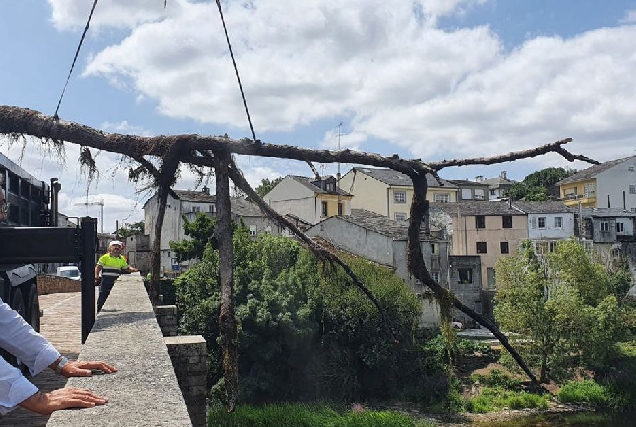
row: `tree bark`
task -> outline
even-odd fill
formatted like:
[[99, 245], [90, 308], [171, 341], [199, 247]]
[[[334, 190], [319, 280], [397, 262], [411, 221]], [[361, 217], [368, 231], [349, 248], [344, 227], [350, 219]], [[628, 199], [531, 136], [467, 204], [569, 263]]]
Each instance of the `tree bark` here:
[[235, 315], [235, 307], [233, 281], [233, 265], [234, 261], [231, 219], [230, 190], [228, 170], [231, 159], [230, 154], [215, 152], [216, 166], [216, 194], [217, 216], [215, 227], [215, 235], [218, 247], [220, 262], [221, 302], [221, 310], [219, 321], [223, 359], [225, 385], [227, 393], [227, 412], [233, 412], [237, 404], [239, 391], [238, 386], [238, 358], [237, 325]]
[[449, 301], [452, 305], [489, 330], [510, 353], [514, 360], [526, 374], [537, 390], [544, 390], [535, 376], [525, 363], [523, 359], [510, 344], [506, 336], [488, 319], [466, 306], [449, 291], [432, 279], [425, 266], [420, 241], [420, 229], [423, 218], [429, 216], [429, 203], [426, 199], [427, 187], [425, 172], [421, 171], [411, 173], [414, 189], [414, 194], [411, 209], [411, 215], [408, 234], [408, 252], [409, 270], [414, 276], [433, 291], [439, 301]]

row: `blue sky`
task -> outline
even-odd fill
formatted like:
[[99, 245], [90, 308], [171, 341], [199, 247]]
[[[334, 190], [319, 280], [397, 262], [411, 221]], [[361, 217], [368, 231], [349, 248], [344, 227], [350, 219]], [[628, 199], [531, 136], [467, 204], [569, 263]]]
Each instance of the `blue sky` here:
[[[603, 161], [634, 154], [636, 123], [636, 1], [458, 0], [343, 0], [339, 2], [281, 0], [225, 1], [223, 5], [257, 137], [266, 142], [335, 149], [338, 143], [338, 123], [342, 122], [341, 147], [429, 160], [490, 155], [534, 147], [568, 137], [575, 138], [569, 149]], [[100, 0], [60, 110], [60, 118], [107, 131], [147, 135], [193, 133], [247, 137], [251, 136], [214, 1], [169, 0], [165, 10], [162, 0]], [[0, 73], [0, 104], [15, 105], [53, 114], [92, 2], [75, 0], [23, 0], [0, 2], [0, 47], [3, 57]], [[100, 179], [88, 187], [77, 167], [77, 147], [68, 145], [64, 163], [29, 141], [27, 148], [0, 142], [0, 151], [42, 180], [57, 176], [63, 182], [61, 211], [72, 216], [89, 214], [98, 217], [98, 209], [75, 206], [82, 201], [104, 199], [105, 230], [114, 229], [114, 222], [140, 221], [147, 193], [137, 194], [117, 156], [99, 152]], [[472, 178], [478, 175], [493, 176], [506, 169], [509, 177], [520, 180], [531, 171], [550, 166], [584, 167], [550, 155], [538, 159], [486, 167], [455, 168], [442, 171], [443, 178]], [[238, 161], [251, 184], [288, 173], [310, 176], [310, 168], [299, 162], [247, 157]], [[178, 188], [194, 188], [194, 178], [184, 170]], [[335, 173], [336, 165], [317, 165], [321, 173]], [[353, 165], [341, 165], [343, 174]]]

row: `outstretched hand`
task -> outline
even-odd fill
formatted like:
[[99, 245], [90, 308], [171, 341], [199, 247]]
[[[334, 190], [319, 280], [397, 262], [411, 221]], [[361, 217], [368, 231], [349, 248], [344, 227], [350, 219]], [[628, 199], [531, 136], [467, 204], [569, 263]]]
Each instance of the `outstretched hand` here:
[[19, 406], [36, 413], [44, 415], [49, 415], [54, 411], [71, 408], [88, 408], [107, 403], [107, 399], [96, 395], [89, 390], [77, 388], [63, 388], [47, 393], [38, 392], [20, 403]]
[[62, 368], [61, 373], [64, 377], [85, 377], [92, 376], [92, 371], [94, 370], [101, 371], [101, 373], [108, 374], [117, 372], [117, 369], [107, 363], [100, 361], [73, 361], [69, 360], [67, 364]]

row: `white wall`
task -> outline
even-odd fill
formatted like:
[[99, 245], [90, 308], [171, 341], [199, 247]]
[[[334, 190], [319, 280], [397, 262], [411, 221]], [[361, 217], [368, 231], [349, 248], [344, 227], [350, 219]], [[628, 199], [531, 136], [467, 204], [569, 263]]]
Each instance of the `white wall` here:
[[[566, 239], [574, 235], [574, 213], [561, 213], [551, 214], [541, 213], [539, 214], [528, 214], [528, 238], [532, 240], [551, 239]], [[542, 229], [538, 228], [539, 217], [545, 218], [545, 228]], [[561, 217], [562, 227], [559, 228], [555, 227], [555, 218]]]
[[[636, 185], [636, 159], [630, 159], [598, 174], [597, 177], [597, 207], [608, 208], [606, 207], [625, 209], [629, 210], [636, 207], [636, 194], [629, 194], [629, 185]], [[623, 193], [625, 193], [625, 206], [623, 206]], [[610, 206], [608, 206], [608, 196], [609, 194]], [[633, 171], [628, 170], [633, 166]]]
[[313, 191], [292, 178], [287, 176], [267, 194], [265, 195], [264, 200], [273, 209], [281, 215], [292, 214], [312, 224], [316, 224], [320, 216], [320, 206], [317, 206], [316, 199]]

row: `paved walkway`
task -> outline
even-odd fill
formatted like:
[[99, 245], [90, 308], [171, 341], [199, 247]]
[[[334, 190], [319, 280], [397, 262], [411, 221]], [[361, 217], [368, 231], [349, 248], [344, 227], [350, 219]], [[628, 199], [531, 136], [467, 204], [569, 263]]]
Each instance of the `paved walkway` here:
[[[81, 349], [81, 293], [59, 293], [39, 296], [40, 306], [45, 315], [41, 319], [41, 333], [64, 355], [75, 360]], [[44, 427], [50, 417], [34, 414], [21, 408], [20, 407], [3, 417], [0, 416], [0, 427]], [[40, 390], [45, 392], [64, 387], [68, 379], [56, 375], [51, 369], [46, 369], [31, 380]]]

